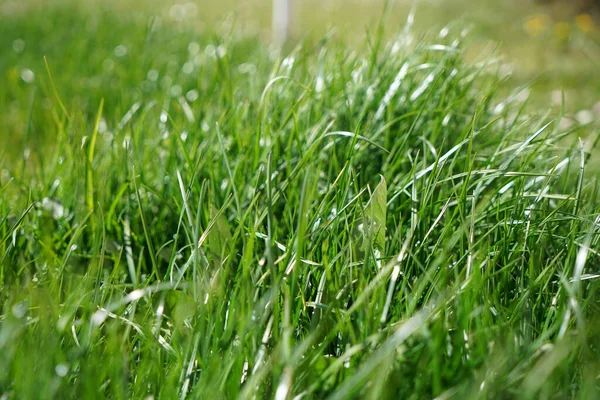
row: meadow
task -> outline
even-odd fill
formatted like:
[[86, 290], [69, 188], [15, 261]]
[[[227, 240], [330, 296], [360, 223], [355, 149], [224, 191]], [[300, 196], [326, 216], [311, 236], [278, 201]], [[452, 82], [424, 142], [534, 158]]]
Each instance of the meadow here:
[[391, 21], [382, 7], [372, 13], [379, 20], [352, 40], [334, 32], [300, 38], [279, 49], [270, 45], [260, 29], [231, 17], [214, 26], [199, 26], [188, 19], [203, 11], [188, 2], [159, 14], [160, 2], [137, 11], [114, 1], [92, 7], [66, 1], [20, 9], [15, 4], [0, 17], [0, 314], [0, 399], [108, 398], [373, 399], [387, 398], [484, 399], [592, 399], [600, 397], [600, 206], [595, 154], [599, 134], [593, 124], [564, 124], [566, 104], [544, 107], [527, 99], [528, 86], [508, 74], [502, 58], [493, 53], [472, 54], [478, 44], [459, 23], [421, 31], [406, 14], [401, 25]]

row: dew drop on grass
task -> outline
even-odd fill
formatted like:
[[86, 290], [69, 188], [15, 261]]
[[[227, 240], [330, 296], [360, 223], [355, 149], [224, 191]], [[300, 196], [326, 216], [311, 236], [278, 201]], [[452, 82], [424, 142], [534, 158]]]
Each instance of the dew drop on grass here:
[[112, 72], [114, 68], [115, 64], [114, 60], [108, 58], [106, 59], [105, 59], [102, 65], [104, 71], [107, 72]]
[[198, 7], [195, 3], [191, 2], [186, 2], [182, 7], [184, 14], [185, 18], [193, 18], [197, 16], [198, 8]]
[[68, 373], [68, 366], [64, 364], [59, 364], [55, 366], [55, 371], [58, 376], [63, 377]]
[[169, 76], [164, 76], [161, 81], [161, 87], [164, 89], [166, 89], [170, 88], [173, 82], [173, 79]]
[[104, 134], [108, 132], [108, 126], [106, 121], [105, 118], [101, 118], [99, 123], [98, 132], [102, 134]]
[[170, 7], [169, 11], [169, 15], [173, 20], [180, 21], [184, 19], [185, 17], [185, 10], [183, 6], [179, 4], [175, 4]]
[[216, 50], [216, 53], [219, 58], [223, 58], [227, 54], [227, 50], [223, 45], [219, 45]]
[[63, 205], [57, 201], [46, 197], [42, 201], [42, 208], [46, 211], [52, 215], [53, 219], [57, 220], [62, 218], [65, 214], [65, 209]]
[[290, 70], [291, 70], [295, 62], [295, 57], [293, 56], [289, 56], [284, 59], [281, 65], [282, 68], [287, 68]]
[[173, 97], [177, 97], [181, 95], [182, 94], [182, 90], [181, 86], [177, 85], [175, 85], [170, 88], [170, 95]]
[[592, 111], [588, 110], [580, 110], [576, 115], [575, 117], [578, 122], [582, 125], [586, 125], [594, 121], [594, 115]]
[[559, 130], [563, 130], [561, 131], [567, 130], [571, 128], [573, 124], [573, 120], [567, 117], [564, 117], [560, 119], [559, 126]]
[[158, 77], [159, 77], [159, 73], [158, 71], [154, 69], [150, 69], [147, 73], [147, 78], [148, 80], [153, 82], [157, 81]]
[[502, 102], [497, 105], [496, 106], [492, 111], [493, 114], [497, 115], [503, 112], [505, 108], [505, 104], [506, 103]]
[[375, 92], [375, 87], [372, 85], [368, 87], [366, 91], [367, 100], [370, 101], [373, 99]]
[[144, 92], [151, 92], [153, 88], [153, 84], [150, 82], [146, 80], [145, 80], [141, 82], [140, 87]]
[[450, 120], [451, 116], [451, 114], [447, 114], [444, 118], [442, 122], [442, 126], [446, 127], [448, 124]]
[[198, 99], [199, 96], [197, 91], [195, 90], [191, 90], [186, 93], [186, 100], [190, 102], [193, 102]]
[[245, 382], [247, 376], [248, 368], [249, 364], [247, 359], [246, 361], [245, 359], [242, 371], [240, 383], [244, 383], [244, 380]]
[[199, 53], [200, 51], [200, 46], [199, 44], [195, 42], [191, 42], [188, 46], [188, 53], [191, 55], [195, 55]]
[[255, 65], [251, 63], [243, 63], [239, 65], [237, 69], [239, 73], [245, 74], [252, 75], [256, 73], [257, 69]]
[[[144, 296], [144, 290], [140, 289], [138, 289], [129, 293], [126, 297], [126, 298], [128, 302], [138, 300]], [[126, 314], [128, 313], [128, 310], [127, 309]]]
[[194, 69], [194, 65], [193, 63], [188, 61], [183, 65], [182, 70], [183, 73], [188, 75], [193, 73]]
[[129, 149], [131, 140], [131, 136], [127, 135], [126, 135], [123, 140], [122, 145], [125, 150]]
[[313, 232], [317, 230], [321, 223], [321, 218], [318, 218], [314, 223], [312, 229]]
[[216, 49], [214, 45], [210, 44], [206, 46], [205, 51], [204, 51], [206, 56], [210, 58], [214, 57], [216, 53]]
[[114, 55], [117, 57], [123, 57], [128, 54], [126, 53], [128, 52], [126, 47], [123, 45], [118, 45], [114, 50]]
[[356, 84], [361, 82], [362, 75], [362, 71], [361, 69], [357, 69], [352, 71], [351, 76], [352, 82], [354, 82]]
[[315, 92], [318, 93], [322, 92], [322, 91], [324, 87], [324, 80], [322, 75], [319, 75], [316, 80], [315, 88]]
[[20, 319], [24, 317], [27, 312], [27, 305], [23, 302], [19, 302], [21, 303], [14, 304], [11, 309], [12, 313], [15, 318]]
[[452, 355], [453, 351], [453, 347], [451, 341], [450, 335], [447, 335], [446, 352], [449, 357]]
[[15, 52], [15, 53], [19, 54], [23, 52], [25, 48], [25, 41], [22, 39], [18, 38], [13, 41], [12, 47]]
[[513, 72], [513, 68], [511, 65], [507, 64], [502, 64], [500, 67], [499, 72], [501, 77], [504, 78], [509, 77]]
[[32, 83], [34, 80], [35, 79], [35, 75], [33, 71], [29, 69], [23, 69], [21, 72], [21, 79], [26, 83]]
[[259, 139], [259, 145], [261, 148], [270, 147], [272, 142], [271, 143], [271, 138], [267, 137], [263, 137]]
[[519, 92], [515, 97], [516, 100], [522, 103], [523, 102], [527, 101], [530, 95], [530, 89], [527, 88], [520, 91]]

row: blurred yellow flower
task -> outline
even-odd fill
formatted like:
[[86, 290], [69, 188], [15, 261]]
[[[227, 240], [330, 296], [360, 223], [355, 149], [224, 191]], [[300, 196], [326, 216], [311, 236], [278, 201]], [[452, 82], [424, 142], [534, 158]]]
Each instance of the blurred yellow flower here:
[[556, 37], [560, 40], [564, 40], [568, 39], [571, 33], [571, 25], [567, 22], [559, 22], [554, 25], [553, 30]]
[[7, 70], [7, 77], [9, 82], [12, 81], [17, 81], [19, 77], [19, 72], [18, 68], [14, 67]]
[[537, 14], [527, 19], [524, 24], [524, 28], [528, 35], [533, 36], [531, 37], [536, 37], [543, 33], [547, 28], [550, 24], [550, 18], [545, 14]]
[[576, 17], [576, 23], [579, 29], [583, 32], [588, 33], [594, 30], [595, 26], [595, 24], [593, 18], [588, 14], [581, 14]]

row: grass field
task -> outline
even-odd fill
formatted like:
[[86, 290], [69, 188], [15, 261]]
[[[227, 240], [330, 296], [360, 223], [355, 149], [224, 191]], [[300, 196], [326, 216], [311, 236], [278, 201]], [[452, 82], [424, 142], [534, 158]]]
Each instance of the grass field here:
[[67, 2], [5, 14], [0, 21], [0, 128], [0, 378], [0, 399], [109, 398], [196, 398], [355, 399], [598, 398], [600, 390], [600, 214], [597, 169], [588, 165], [599, 134], [588, 126], [561, 129], [564, 111], [540, 111], [524, 102], [523, 87], [505, 77], [503, 65], [495, 57], [474, 57], [460, 25], [421, 34], [407, 26], [374, 26], [364, 38], [350, 45], [337, 35], [309, 38], [279, 54], [261, 40], [261, 31], [228, 23], [204, 29], [135, 11], [115, 12], [118, 4], [90, 9]]

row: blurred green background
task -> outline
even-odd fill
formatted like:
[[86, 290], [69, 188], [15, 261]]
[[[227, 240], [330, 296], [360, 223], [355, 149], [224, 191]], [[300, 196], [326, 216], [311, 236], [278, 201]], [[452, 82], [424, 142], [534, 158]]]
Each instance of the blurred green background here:
[[[349, 42], [364, 37], [367, 31], [372, 31], [383, 16], [387, 35], [392, 36], [403, 28], [410, 10], [415, 9], [414, 29], [416, 33], [438, 34], [447, 25], [458, 26], [469, 32], [469, 57], [479, 60], [488, 55], [495, 55], [503, 64], [503, 71], [511, 72], [510, 89], [525, 84], [532, 84], [531, 101], [541, 108], [560, 107], [564, 92], [565, 106], [571, 119], [586, 123], [600, 116], [600, 25], [599, 20], [600, 2], [593, 0], [488, 0], [480, 1], [458, 0], [389, 1], [387, 11], [383, 13], [385, 0], [293, 0], [292, 41], [309, 37], [319, 37], [325, 33]], [[12, 48], [14, 53], [26, 53], [28, 46], [20, 37], [18, 28], [49, 30], [63, 25], [63, 21], [47, 20], [47, 26], [16, 24], [12, 27], [10, 23], [25, 18], [32, 13], [68, 6], [84, 15], [108, 12], [139, 23], [154, 18], [165, 24], [173, 24], [174, 28], [204, 31], [235, 29], [270, 39], [271, 0], [171, 1], [95, 0], [83, 1], [61, 0], [50, 1], [32, 0], [2, 0], [0, 4], [0, 29], [3, 55]], [[5, 60], [0, 62], [0, 73], [6, 77], [21, 75], [25, 82], [28, 78], [27, 66], [20, 63], [20, 59], [1, 57]]]

